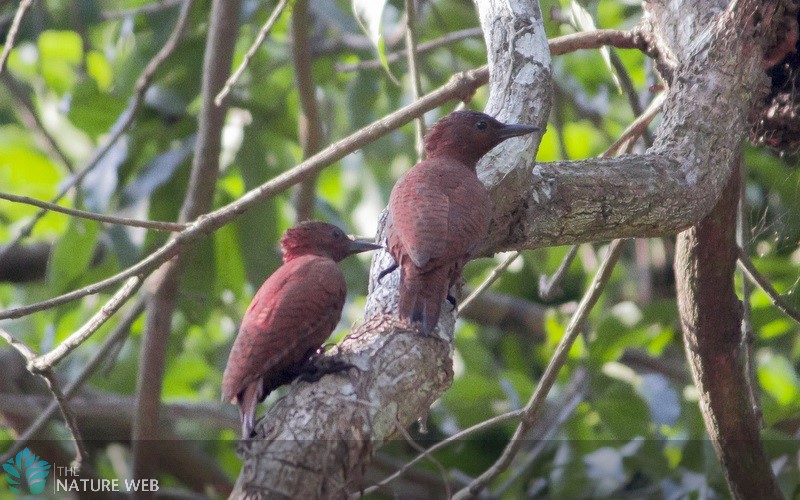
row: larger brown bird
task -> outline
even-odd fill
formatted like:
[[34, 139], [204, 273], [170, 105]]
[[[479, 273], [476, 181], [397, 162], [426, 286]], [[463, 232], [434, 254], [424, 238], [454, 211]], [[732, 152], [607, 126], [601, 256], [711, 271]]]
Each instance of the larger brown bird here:
[[264, 283], [254, 297], [244, 316], [223, 375], [222, 399], [239, 405], [243, 439], [250, 438], [254, 426], [256, 405], [276, 388], [291, 381], [309, 367], [311, 357], [329, 336], [339, 321], [345, 300], [346, 288], [343, 274], [337, 263], [351, 254], [381, 248], [381, 245], [349, 239], [339, 227], [316, 221], [309, 221], [288, 229], [282, 238], [283, 264]]
[[450, 297], [449, 289], [458, 278], [465, 263], [474, 256], [487, 233], [491, 215], [491, 205], [487, 189], [479, 180], [476, 173], [476, 165], [483, 156], [506, 139], [530, 133], [539, 129], [534, 126], [502, 123], [483, 113], [472, 111], [458, 111], [445, 116], [432, 127], [425, 138], [425, 151], [427, 159], [417, 164], [396, 183], [390, 195], [387, 229], [388, 243], [387, 248], [396, 263], [381, 273], [381, 277], [399, 266], [401, 270], [399, 302], [399, 316], [411, 324], [419, 323], [422, 333], [430, 333], [437, 324], [442, 303], [447, 298], [455, 305], [455, 300]]

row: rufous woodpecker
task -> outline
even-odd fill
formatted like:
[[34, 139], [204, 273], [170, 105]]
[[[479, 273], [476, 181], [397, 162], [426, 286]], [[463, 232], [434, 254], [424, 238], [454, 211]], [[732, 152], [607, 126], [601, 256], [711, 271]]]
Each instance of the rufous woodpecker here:
[[456, 305], [449, 293], [450, 287], [459, 277], [466, 262], [474, 257], [487, 234], [492, 212], [488, 191], [477, 177], [476, 166], [479, 160], [494, 147], [507, 139], [537, 131], [538, 127], [527, 125], [505, 124], [483, 113], [472, 111], [456, 111], [444, 117], [431, 127], [425, 138], [424, 145], [426, 159], [418, 163], [398, 180], [390, 195], [387, 225], [387, 249], [396, 262], [380, 274], [378, 279], [400, 267], [399, 316], [411, 324], [417, 323], [422, 333], [430, 333], [437, 324], [442, 303], [446, 298]]
[[280, 241], [284, 262], [264, 283], [255, 295], [244, 316], [223, 375], [222, 400], [239, 405], [243, 440], [251, 437], [255, 422], [255, 407], [274, 389], [291, 381], [306, 370], [312, 369], [314, 355], [331, 333], [340, 319], [346, 295], [345, 279], [337, 263], [352, 254], [381, 248], [381, 245], [351, 239], [339, 228], [331, 224], [309, 220], [287, 230]]

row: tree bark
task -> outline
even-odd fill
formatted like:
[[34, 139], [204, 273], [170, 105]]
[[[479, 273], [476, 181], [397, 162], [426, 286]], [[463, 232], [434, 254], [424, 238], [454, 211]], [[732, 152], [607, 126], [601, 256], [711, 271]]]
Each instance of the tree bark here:
[[697, 225], [678, 236], [675, 263], [677, 295], [686, 352], [695, 384], [700, 395], [700, 408], [713, 445], [734, 498], [783, 498], [777, 484], [761, 442], [758, 418], [750, 401], [741, 350], [741, 306], [735, 292], [733, 278], [738, 254], [736, 240], [736, 218], [741, 175], [733, 174], [714, 210]]
[[[535, 165], [536, 137], [507, 141], [479, 164], [479, 177], [489, 187], [495, 207], [492, 231], [483, 249], [488, 254], [503, 249], [522, 249], [600, 239], [669, 234], [693, 225], [713, 208], [727, 181], [744, 136], [748, 107], [765, 80], [760, 64], [761, 35], [750, 23], [756, 11], [772, 3], [736, 2], [734, 9], [720, 12], [714, 0], [687, 2], [666, 0], [649, 4], [640, 31], [651, 44], [648, 50], [673, 77], [662, 123], [657, 131], [655, 145], [646, 154], [615, 159]], [[429, 405], [449, 387], [452, 376], [451, 362], [454, 315], [445, 307], [437, 330], [430, 337], [411, 332], [395, 321], [398, 273], [392, 273], [377, 284], [376, 275], [391, 264], [391, 257], [380, 251], [373, 260], [365, 323], [344, 340], [338, 354], [360, 368], [347, 373], [327, 376], [314, 384], [294, 383], [257, 426], [258, 437], [241, 445], [244, 466], [233, 497], [342, 497], [359, 488], [359, 475], [381, 443], [427, 411]], [[550, 107], [549, 57], [539, 6], [523, 0], [476, 0], [489, 51], [491, 86], [487, 111], [505, 121], [544, 125]], [[682, 36], [674, 39], [657, 35], [670, 32], [678, 25]]]

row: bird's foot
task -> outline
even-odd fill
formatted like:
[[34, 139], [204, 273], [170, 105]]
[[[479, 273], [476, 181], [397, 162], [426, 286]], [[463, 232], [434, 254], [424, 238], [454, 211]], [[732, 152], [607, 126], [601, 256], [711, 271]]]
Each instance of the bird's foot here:
[[457, 300], [453, 296], [448, 293], [447, 298], [446, 296], [447, 301], [451, 304], [452, 308], [451, 307], [451, 312], [456, 310], [457, 306]]
[[377, 278], [377, 282], [380, 283], [383, 277], [393, 272], [399, 267], [397, 263], [396, 262], [391, 265], [385, 269], [380, 272]]
[[303, 366], [299, 370], [298, 378], [303, 381], [308, 382], [315, 382], [321, 379], [324, 375], [336, 373], [347, 370], [358, 367], [353, 364], [333, 356], [324, 356], [324, 345], [312, 354]]

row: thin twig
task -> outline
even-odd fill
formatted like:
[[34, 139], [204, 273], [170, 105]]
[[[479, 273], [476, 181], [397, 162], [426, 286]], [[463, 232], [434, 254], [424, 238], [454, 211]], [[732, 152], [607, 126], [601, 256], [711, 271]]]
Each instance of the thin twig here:
[[800, 325], [800, 312], [789, 304], [785, 300], [770, 283], [768, 279], [758, 272], [750, 259], [741, 248], [738, 251], [738, 263], [745, 276], [762, 290], [770, 299], [772, 304], [779, 310], [795, 321]]
[[[127, 336], [132, 325], [144, 310], [145, 302], [141, 297], [126, 313], [114, 329], [99, 348], [86, 363], [81, 371], [74, 380], [65, 386], [63, 396], [67, 401], [71, 398], [106, 360], [108, 353]], [[37, 417], [23, 433], [19, 435], [12, 445], [0, 459], [0, 463], [4, 463], [22, 449], [44, 425], [48, 422], [59, 406], [57, 401], [52, 401]]]
[[[405, 32], [407, 59], [413, 99], [416, 100], [420, 98], [422, 94], [421, 85], [421, 79], [419, 70], [417, 44], [415, 33], [416, 12], [415, 5], [415, 0], [405, 0], [406, 20], [406, 28]], [[425, 123], [423, 117], [418, 117], [415, 121], [415, 145], [417, 156], [420, 161], [424, 159], [424, 147]]]
[[246, 53], [243, 60], [237, 69], [228, 79], [223, 87], [215, 97], [214, 102], [219, 107], [225, 98], [230, 92], [233, 86], [244, 72], [253, 56], [261, 45], [279, 17], [288, 4], [290, 0], [280, 0], [266, 22], [262, 27], [253, 43]]
[[[751, 297], [752, 293], [752, 283], [747, 279], [742, 279], [742, 319], [741, 323], [742, 339], [741, 343], [743, 352], [744, 362], [745, 378], [752, 408], [761, 428], [765, 425], [761, 406], [758, 381], [756, 371], [754, 351], [755, 339], [751, 315], [752, 311]], [[740, 247], [743, 251], [747, 248], [751, 238], [751, 229], [747, 215], [747, 203], [745, 194], [746, 180], [745, 170], [740, 165], [738, 174], [742, 176], [737, 212], [738, 238]]]
[[429, 459], [433, 453], [453, 443], [489, 428], [515, 419], [523, 414], [524, 410], [522, 409], [508, 412], [494, 417], [474, 425], [468, 428], [458, 432], [439, 442], [433, 445], [405, 464], [394, 473], [377, 483], [365, 489], [359, 494], [351, 495], [351, 498], [362, 498], [361, 493], [365, 496], [374, 493], [401, 476], [419, 462], [425, 459]]
[[5, 330], [0, 327], [0, 338], [2, 338], [20, 353], [29, 362], [36, 358], [37, 354], [32, 350], [24, 343]]
[[521, 251], [513, 251], [497, 266], [495, 267], [487, 277], [467, 298], [463, 300], [459, 306], [459, 313], [466, 308], [480, 295], [491, 286], [514, 261], [521, 255]]
[[[84, 167], [74, 176], [67, 181], [51, 202], [56, 203], [62, 198], [75, 186], [81, 183], [87, 174], [95, 168], [133, 122], [136, 114], [144, 99], [144, 95], [152, 82], [155, 73], [161, 64], [175, 49], [187, 23], [192, 0], [184, 0], [179, 16], [174, 29], [166, 43], [147, 65], [137, 81], [135, 93], [126, 109], [119, 116], [109, 132], [109, 136], [103, 145], [94, 151]], [[30, 235], [34, 227], [48, 211], [43, 209], [36, 214], [19, 232], [15, 238], [0, 250], [0, 261], [4, 258], [7, 252], [14, 247], [23, 239]]]
[[580, 333], [589, 313], [601, 294], [610, 277], [616, 263], [627, 240], [618, 239], [611, 242], [606, 255], [591, 284], [570, 321], [565, 332], [532, 395], [525, 407], [521, 420], [514, 434], [498, 460], [488, 469], [465, 488], [456, 493], [453, 498], [460, 499], [472, 497], [478, 493], [491, 481], [507, 468], [522, 443], [522, 439], [534, 423], [548, 393], [552, 387], [561, 368], [566, 361], [569, 350]]
[[89, 464], [89, 455], [85, 447], [78, 425], [76, 417], [70, 410], [66, 399], [60, 388], [52, 370], [48, 369], [40, 373], [47, 383], [49, 389], [54, 396], [68, 430], [71, 434], [76, 451], [76, 457], [73, 466], [79, 470], [83, 464]]
[[105, 11], [100, 14], [101, 20], [110, 20], [131, 17], [141, 14], [153, 14], [176, 6], [184, 0], [162, 0], [144, 5], [139, 7], [114, 11]]
[[[418, 55], [422, 54], [461, 40], [484, 36], [481, 28], [477, 27], [452, 32], [448, 33], [441, 37], [427, 42], [420, 43], [416, 49]], [[335, 66], [336, 71], [343, 72], [349, 72], [358, 71], [364, 69], [378, 69], [382, 67], [382, 62], [378, 59], [374, 59], [351, 63], [337, 63]], [[386, 59], [389, 64], [396, 62], [407, 56], [408, 50], [404, 49], [399, 51], [387, 54]]]
[[650, 123], [660, 111], [666, 99], [667, 92], [662, 92], [655, 97], [645, 111], [639, 116], [621, 133], [619, 137], [600, 157], [610, 157], [619, 154], [620, 151], [631, 145], [631, 142], [643, 134], [647, 129]]
[[30, 362], [29, 370], [35, 373], [40, 373], [52, 368], [62, 359], [87, 339], [103, 325], [139, 288], [143, 282], [143, 278], [139, 276], [133, 276], [127, 281], [90, 320], [57, 346], [47, 353], [40, 356]]
[[312, 157], [248, 192], [235, 201], [221, 208], [200, 217], [160, 248], [138, 263], [102, 281], [45, 301], [0, 312], [0, 320], [20, 317], [93, 294], [133, 276], [146, 275], [181, 251], [182, 246], [199, 239], [237, 218], [250, 208], [296, 184], [308, 176], [313, 175], [351, 153], [406, 124], [414, 118], [452, 99], [463, 100], [488, 81], [488, 67], [483, 67], [453, 76], [450, 82], [419, 100], [365, 127], [332, 145]]
[[539, 426], [532, 428], [529, 437], [534, 440], [535, 444], [518, 466], [513, 469], [505, 480], [491, 495], [496, 498], [502, 498], [508, 489], [525, 474], [528, 469], [536, 460], [548, 444], [552, 443], [553, 435], [573, 413], [578, 404], [583, 400], [588, 378], [588, 369], [580, 368], [574, 373], [561, 394], [558, 402], [554, 402], [552, 416], [544, 415]]
[[563, 280], [567, 273], [569, 268], [575, 257], [577, 255], [578, 245], [572, 245], [565, 256], [557, 269], [549, 279], [546, 274], [540, 275], [539, 282], [539, 297], [543, 300], [551, 300], [555, 294], [555, 291]]
[[418, 452], [426, 456], [429, 461], [436, 467], [439, 472], [443, 482], [445, 490], [445, 498], [449, 499], [452, 495], [450, 484], [445, 467], [433, 456], [426, 452], [425, 448], [423, 447], [415, 441], [413, 439], [404, 426], [395, 418], [397, 420], [396, 427], [401, 433], [408, 444]]
[[[617, 74], [619, 84], [626, 96], [634, 116], [639, 116], [643, 114], [643, 111], [641, 103], [629, 73], [616, 51], [612, 49], [609, 52], [609, 58], [610, 62]], [[645, 143], [648, 147], [652, 145], [653, 139], [649, 131], [645, 129], [642, 134], [644, 138]]]
[[28, 92], [24, 89], [22, 84], [8, 72], [1, 72], [0, 79], [13, 97], [15, 101], [17, 110], [26, 126], [38, 135], [45, 148], [50, 154], [58, 159], [70, 173], [74, 173], [74, 166], [72, 162], [66, 155], [50, 133], [49, 133], [40, 119], [34, 104]]
[[28, 8], [30, 7], [34, 0], [22, 0], [17, 10], [8, 32], [3, 50], [0, 54], [0, 74], [4, 71], [8, 57], [14, 45], [15, 39], [19, 29], [23, 17]]
[[134, 219], [112, 216], [65, 207], [52, 203], [39, 200], [25, 196], [21, 196], [0, 192], [0, 199], [34, 206], [48, 210], [86, 219], [107, 223], [126, 226], [144, 228], [162, 231], [178, 232], [187, 228], [187, 224], [169, 222], [153, 221], [146, 221]]

